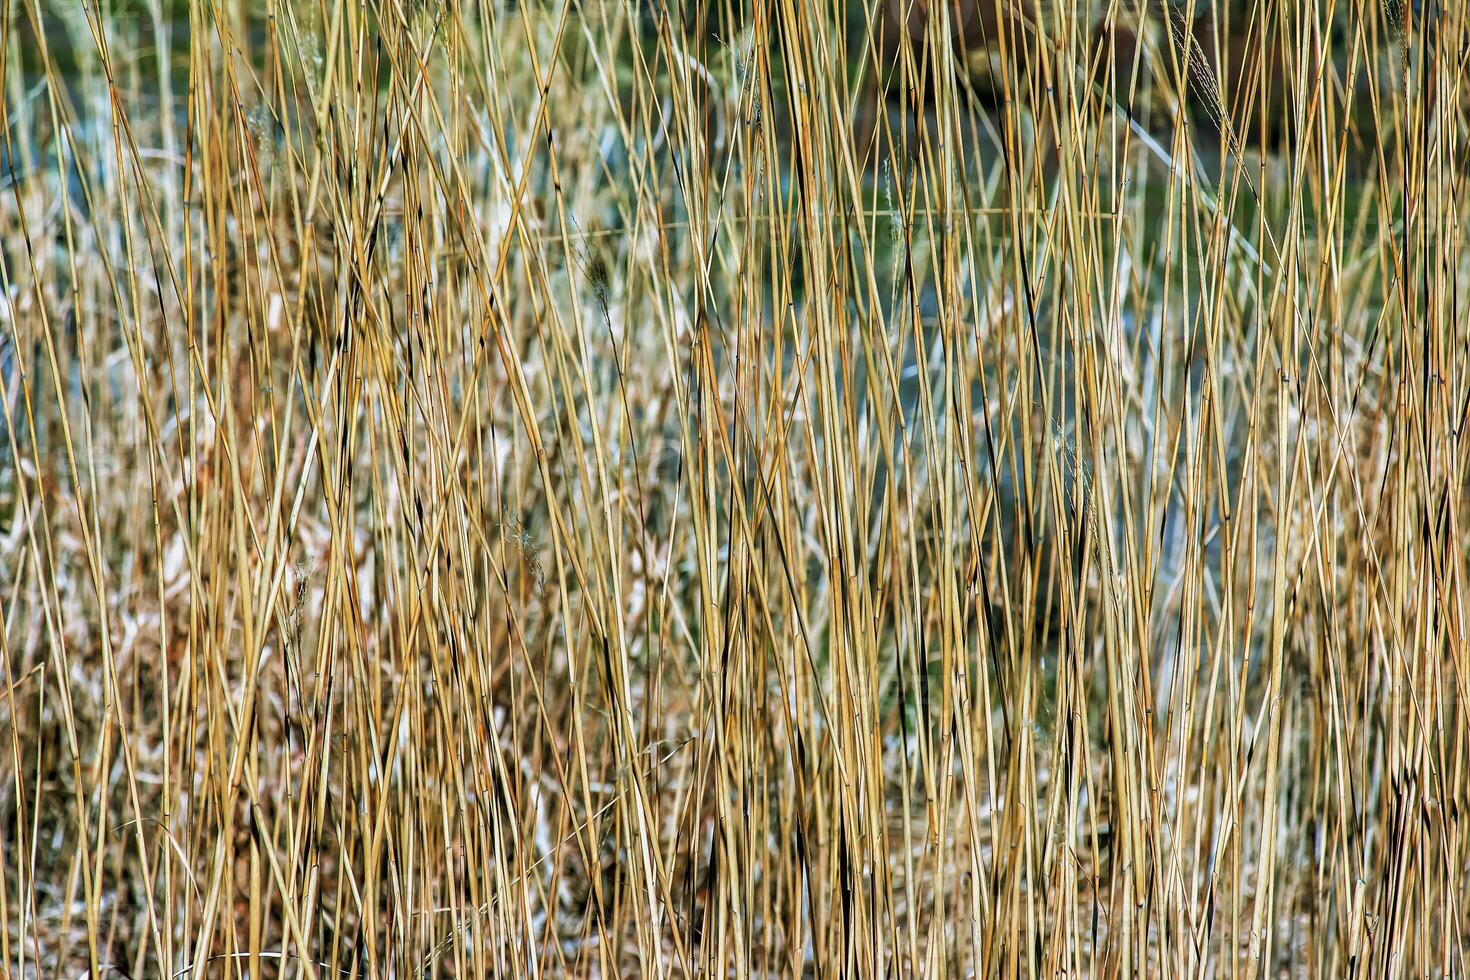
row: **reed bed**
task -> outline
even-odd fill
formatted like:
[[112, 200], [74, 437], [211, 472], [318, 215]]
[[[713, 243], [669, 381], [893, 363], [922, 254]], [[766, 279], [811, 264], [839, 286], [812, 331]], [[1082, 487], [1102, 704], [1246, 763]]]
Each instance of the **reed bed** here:
[[2, 7], [4, 138], [0, 163], [0, 977], [1446, 977], [1467, 975], [1469, 587], [1470, 258], [1465, 246], [1470, 10], [1409, 0], [692, 2], [637, 0], [13, 0]]

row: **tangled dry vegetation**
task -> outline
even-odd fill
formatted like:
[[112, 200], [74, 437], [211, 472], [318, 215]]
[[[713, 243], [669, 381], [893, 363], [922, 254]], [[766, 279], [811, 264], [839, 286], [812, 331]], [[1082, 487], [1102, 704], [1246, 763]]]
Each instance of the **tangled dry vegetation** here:
[[1470, 408], [1470, 259], [1465, 249], [1469, 17], [1464, 4], [1376, 0], [1076, 2], [758, 0], [726, 7], [633, 0], [12, 1], [4, 4], [0, 244], [0, 976], [29, 977], [1463, 977], [1468, 943], [1466, 423]]

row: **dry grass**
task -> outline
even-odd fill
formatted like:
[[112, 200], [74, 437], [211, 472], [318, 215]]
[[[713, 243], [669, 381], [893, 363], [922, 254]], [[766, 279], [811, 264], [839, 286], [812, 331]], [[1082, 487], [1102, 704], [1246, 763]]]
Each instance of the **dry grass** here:
[[1467, 974], [1467, 785], [1470, 258], [1465, 251], [1469, 15], [1464, 4], [1365, 0], [1009, 3], [983, 52], [948, 43], [945, 22], [992, 0], [931, 1], [916, 43], [899, 39], [888, 6], [764, 0], [725, 9], [616, 0], [264, 0], [260, 3], [14, 0], [4, 6], [0, 338], [0, 977], [784, 977], [1429, 977]]

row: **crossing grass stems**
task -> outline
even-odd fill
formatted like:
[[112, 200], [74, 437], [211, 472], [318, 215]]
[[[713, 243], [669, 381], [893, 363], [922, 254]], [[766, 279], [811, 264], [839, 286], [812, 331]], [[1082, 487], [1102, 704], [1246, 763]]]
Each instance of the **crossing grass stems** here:
[[1466, 5], [1334, 0], [1155, 3], [921, 4], [896, 14], [888, 3], [407, 0], [66, 4], [18, 0], [3, 7], [4, 186], [0, 196], [0, 603], [0, 976], [177, 977], [1017, 977], [1447, 977], [1467, 971], [1467, 504]]

